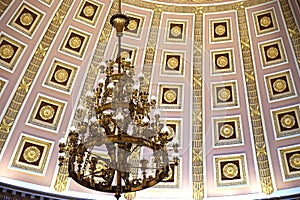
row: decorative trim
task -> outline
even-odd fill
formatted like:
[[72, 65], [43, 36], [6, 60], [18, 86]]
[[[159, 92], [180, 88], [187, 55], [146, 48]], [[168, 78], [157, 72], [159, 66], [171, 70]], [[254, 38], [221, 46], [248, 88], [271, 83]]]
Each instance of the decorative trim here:
[[273, 33], [277, 31], [279, 31], [278, 23], [275, 12], [274, 8], [271, 8], [269, 9], [253, 13], [253, 16], [256, 27], [256, 35], [259, 36], [264, 35], [269, 33]]
[[276, 140], [277, 139], [282, 139], [287, 137], [298, 136], [299, 136], [300, 128], [300, 110], [299, 105], [293, 105], [295, 106], [283, 107], [285, 108], [274, 109], [270, 111], [271, 113], [274, 130]]
[[2, 68], [12, 73], [15, 69], [16, 64], [17, 66], [18, 61], [21, 57], [26, 47], [26, 45], [7, 35], [8, 34], [1, 33], [0, 38], [0, 68]]
[[54, 99], [52, 97], [39, 94], [38, 95], [35, 101], [33, 108], [30, 113], [31, 113], [28, 120], [27, 121], [28, 125], [43, 129], [50, 131], [54, 131], [56, 133], [58, 132], [59, 126], [63, 117], [64, 111], [68, 103]]
[[[95, 52], [88, 70], [87, 77], [88, 77], [85, 81], [77, 108], [81, 105], [80, 102], [84, 102], [85, 100], [85, 95], [87, 91], [92, 91], [93, 89], [96, 78], [96, 76], [98, 73], [100, 62], [101, 62], [105, 52], [106, 46], [107, 48], [108, 41], [112, 32], [112, 27], [110, 24], [110, 19], [113, 15], [117, 13], [118, 9], [118, 5], [117, 0], [112, 1], [112, 6], [110, 10], [101, 33], [99, 40], [96, 47]], [[65, 159], [63, 163], [59, 168], [58, 171], [54, 185], [54, 189], [59, 192], [63, 192], [67, 189], [68, 177], [69, 176], [68, 171], [68, 159]], [[81, 116], [78, 111], [77, 113], [76, 111], [73, 121], [74, 124], [77, 124], [77, 122], [82, 121]]]
[[32, 59], [31, 59], [23, 76], [20, 82], [17, 90], [13, 97], [9, 106], [5, 112], [5, 114], [1, 122], [0, 127], [1, 127], [0, 132], [0, 153], [3, 149], [4, 144], [10, 133], [11, 128], [26, 97], [28, 93], [32, 83], [36, 77], [38, 71], [48, 51], [50, 46], [54, 40], [54, 38], [62, 23], [64, 18], [74, 0], [63, 0], [59, 8], [50, 23], [44, 35], [39, 44], [38, 44]]
[[0, 3], [0, 19], [1, 17], [4, 12], [13, 1], [14, 0], [1, 0]]
[[38, 10], [33, 6], [27, 3], [23, 2], [20, 6], [17, 11], [13, 16], [13, 17], [9, 23], [10, 26], [19, 31], [23, 33], [31, 38], [41, 21], [44, 15], [41, 11]]
[[[252, 126], [254, 143], [260, 183], [261, 184], [262, 192], [268, 195], [274, 192], [274, 188], [272, 179], [271, 175], [270, 162], [268, 157], [266, 140], [265, 135], [263, 130], [262, 119], [260, 112], [260, 107], [257, 90], [258, 86], [256, 84], [256, 76], [253, 64], [251, 48], [250, 40], [249, 36], [247, 23], [245, 10], [245, 6], [242, 2], [237, 8], [237, 12], [240, 38], [242, 53], [243, 62], [244, 68], [244, 73], [252, 76], [246, 79], [246, 84], [248, 96], [248, 101]], [[255, 5], [254, 1], [249, 1], [247, 5]], [[262, 3], [267, 1], [261, 1], [256, 3]]]
[[28, 135], [28, 134], [21, 133], [15, 150], [11, 161], [10, 167], [13, 169], [19, 170], [28, 173], [30, 173], [44, 176], [46, 172], [47, 167], [53, 147], [54, 142]]
[[215, 180], [216, 188], [220, 188], [227, 187], [225, 188], [240, 187], [247, 186], [249, 183], [248, 179], [246, 161], [246, 154], [235, 154], [231, 155], [214, 156], [214, 162]]
[[295, 89], [295, 86], [291, 70], [290, 69], [288, 70], [282, 71], [275, 73], [264, 75], [266, 87], [268, 92], [268, 98], [270, 102], [285, 100], [296, 97], [297, 93]]
[[98, 20], [103, 6], [102, 3], [96, 2], [98, 1], [88, 0], [83, 0], [85, 1], [81, 1], [80, 7], [79, 7], [75, 16], [75, 19], [83, 23], [91, 26], [94, 27]]
[[193, 63], [193, 94], [192, 117], [192, 162], [192, 176], [193, 200], [200, 200], [204, 198], [204, 183], [203, 166], [204, 168], [203, 159], [203, 118], [202, 114], [203, 110], [202, 93], [203, 88], [202, 79], [202, 48], [198, 48], [203, 46], [203, 13], [202, 8], [196, 8], [199, 10], [195, 14], [194, 21], [194, 34]]
[[282, 177], [284, 181], [288, 181], [299, 180], [300, 178], [300, 161], [299, 163], [300, 157], [300, 146], [298, 145], [293, 145], [295, 146], [290, 146], [278, 148], [278, 154], [280, 162], [280, 165], [282, 173]]

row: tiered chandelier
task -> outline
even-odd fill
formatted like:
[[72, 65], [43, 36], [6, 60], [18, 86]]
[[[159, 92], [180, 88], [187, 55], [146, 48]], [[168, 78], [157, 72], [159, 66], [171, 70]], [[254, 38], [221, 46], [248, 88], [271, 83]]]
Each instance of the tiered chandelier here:
[[104, 69], [101, 74], [102, 78], [99, 82], [93, 93], [86, 96], [86, 104], [89, 106], [84, 115], [86, 120], [79, 122], [77, 128], [71, 128], [66, 141], [59, 144], [60, 152], [59, 161], [60, 165], [67, 161], [69, 175], [72, 179], [84, 187], [103, 192], [114, 193], [116, 198], [119, 199], [122, 193], [134, 192], [148, 188], [153, 186], [160, 182], [165, 181], [170, 175], [170, 163], [178, 165], [177, 148], [177, 144], [172, 142], [173, 138], [172, 132], [160, 119], [160, 114], [156, 107], [156, 97], [149, 98], [148, 87], [145, 82], [143, 74], [138, 74], [138, 80], [135, 80], [134, 67], [129, 59], [121, 59], [121, 40], [124, 28], [129, 24], [129, 18], [125, 15], [121, 13], [121, 0], [119, 0], [119, 12], [111, 17], [110, 22], [116, 29], [118, 40], [118, 56], [116, 61], [110, 60], [106, 62], [106, 66], [100, 66]]

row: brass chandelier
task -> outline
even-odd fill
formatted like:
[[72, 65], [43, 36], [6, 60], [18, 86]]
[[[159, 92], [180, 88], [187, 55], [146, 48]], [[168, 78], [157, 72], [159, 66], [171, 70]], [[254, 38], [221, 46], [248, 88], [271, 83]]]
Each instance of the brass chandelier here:
[[111, 193], [115, 194], [116, 199], [120, 198], [122, 193], [134, 192], [148, 188], [153, 186], [160, 182], [165, 181], [170, 175], [170, 164], [178, 164], [178, 152], [176, 143], [172, 142], [173, 138], [172, 131], [160, 119], [160, 114], [156, 107], [156, 98], [153, 97], [149, 98], [148, 87], [142, 74], [138, 74], [138, 80], [135, 80], [134, 67], [129, 59], [121, 59], [121, 40], [124, 28], [129, 24], [129, 18], [125, 15], [121, 13], [121, 0], [119, 0], [119, 12], [111, 17], [110, 22], [113, 27], [115, 27], [118, 40], [118, 55], [116, 61], [110, 60], [106, 62], [106, 66], [100, 65], [100, 72], [102, 77], [94, 91], [87, 94], [86, 99], [87, 108], [83, 115], [85, 119], [78, 123], [77, 128], [73, 127], [70, 130], [66, 141], [59, 144], [60, 151], [59, 162], [60, 165], [67, 163], [69, 176], [75, 181], [83, 186], [94, 190]]

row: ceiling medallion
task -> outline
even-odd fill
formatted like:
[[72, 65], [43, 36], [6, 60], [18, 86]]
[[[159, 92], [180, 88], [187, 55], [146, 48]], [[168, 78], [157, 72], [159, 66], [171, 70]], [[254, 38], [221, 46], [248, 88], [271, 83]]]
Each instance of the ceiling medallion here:
[[227, 66], [228, 64], [228, 58], [225, 56], [221, 56], [217, 58], [217, 63], [218, 67], [221, 67], [222, 68]]
[[24, 152], [23, 155], [24, 158], [27, 162], [32, 163], [37, 161], [40, 157], [41, 152], [40, 151], [37, 147], [33, 146], [29, 146], [31, 147], [27, 147]]
[[221, 126], [220, 131], [220, 135], [225, 138], [227, 138], [231, 137], [234, 133], [234, 129], [231, 125], [227, 124], [223, 124], [225, 125]]
[[230, 90], [226, 88], [223, 88], [219, 90], [218, 93], [218, 98], [223, 101], [226, 101], [230, 99], [231, 95], [231, 91]]
[[181, 34], [182, 30], [179, 26], [175, 26], [171, 28], [171, 34], [176, 37], [177, 37]]
[[278, 49], [274, 47], [271, 47], [267, 49], [267, 57], [271, 59], [272, 59], [276, 58], [279, 54], [279, 53]]
[[14, 54], [14, 50], [12, 46], [8, 44], [4, 44], [6, 45], [2, 45], [0, 48], [0, 55], [3, 59], [7, 59], [11, 58]]
[[276, 79], [278, 80], [274, 81], [273, 85], [273, 89], [277, 92], [282, 92], [287, 88], [287, 84], [285, 80], [281, 79]]
[[60, 83], [62, 83], [68, 80], [69, 77], [69, 73], [64, 69], [60, 69], [56, 71], [54, 75], [55, 80]]
[[164, 100], [169, 103], [172, 103], [176, 100], [177, 96], [176, 92], [172, 90], [166, 90], [168, 91], [164, 92]]
[[260, 21], [260, 25], [263, 27], [267, 27], [271, 24], [271, 20], [270, 17], [266, 16], [265, 16], [261, 18]]
[[33, 21], [33, 16], [29, 13], [23, 13], [20, 17], [20, 21], [22, 25], [27, 26], [31, 25]]
[[132, 31], [136, 30], [138, 26], [138, 25], [137, 21], [132, 19], [133, 20], [130, 20], [128, 25], [127, 28]]
[[83, 10], [83, 12], [86, 17], [90, 17], [94, 15], [95, 11], [93, 7], [94, 6], [85, 6]]
[[178, 67], [179, 65], [178, 59], [174, 57], [170, 57], [172, 58], [169, 58], [167, 62], [167, 66], [172, 69], [174, 69]]
[[42, 119], [45, 120], [49, 120], [53, 118], [55, 113], [55, 111], [53, 107], [49, 105], [45, 106], [44, 106], [41, 108], [39, 113]]
[[215, 29], [215, 33], [220, 36], [223, 36], [221, 35], [225, 34], [226, 30], [226, 27], [225, 26], [220, 24], [221, 25], [218, 25]]
[[280, 121], [282, 126], [285, 128], [291, 129], [289, 128], [292, 128], [295, 124], [296, 122], [294, 116], [290, 115], [291, 114], [287, 114], [283, 116]]
[[130, 58], [130, 56], [129, 52], [125, 51], [122, 51], [121, 54], [121, 59], [126, 59]]
[[80, 47], [82, 42], [80, 38], [77, 36], [72, 37], [69, 41], [69, 44], [71, 48], [76, 49]]
[[235, 164], [231, 163], [228, 163], [223, 167], [222, 172], [223, 170], [223, 175], [228, 178], [233, 178], [237, 176], [238, 174], [238, 168]]
[[292, 167], [296, 169], [300, 169], [300, 154], [298, 153], [293, 154], [289, 159], [289, 162], [291, 166]]

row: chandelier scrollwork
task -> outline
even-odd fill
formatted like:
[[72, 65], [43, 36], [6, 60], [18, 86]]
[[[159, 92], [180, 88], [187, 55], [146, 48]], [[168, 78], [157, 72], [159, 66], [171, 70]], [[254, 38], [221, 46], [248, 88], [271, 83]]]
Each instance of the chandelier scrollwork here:
[[120, 13], [121, 3], [119, 1], [119, 13], [113, 16], [110, 21], [112, 26], [116, 28], [117, 36], [119, 39], [119, 48], [117, 61], [109, 60], [104, 64], [100, 66], [100, 80], [93, 92], [87, 92], [85, 101], [86, 107], [78, 105], [77, 114], [84, 119], [77, 124], [77, 128], [71, 127], [66, 141], [61, 141], [60, 148], [59, 165], [67, 163], [69, 175], [76, 182], [85, 187], [95, 190], [105, 192], [114, 193], [116, 198], [119, 199], [122, 193], [134, 192], [151, 187], [162, 181], [166, 180], [169, 175], [170, 164], [178, 164], [178, 152], [176, 143], [172, 141], [174, 136], [166, 124], [160, 120], [160, 114], [156, 107], [156, 97], [149, 97], [148, 87], [144, 80], [144, 76], [141, 72], [135, 81], [134, 67], [129, 59], [121, 59], [121, 38], [125, 26], [127, 26], [129, 21], [127, 16]]

